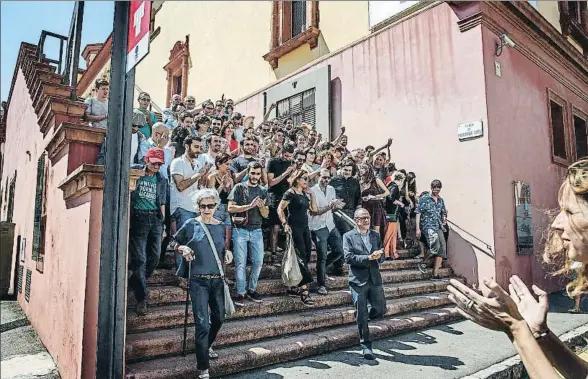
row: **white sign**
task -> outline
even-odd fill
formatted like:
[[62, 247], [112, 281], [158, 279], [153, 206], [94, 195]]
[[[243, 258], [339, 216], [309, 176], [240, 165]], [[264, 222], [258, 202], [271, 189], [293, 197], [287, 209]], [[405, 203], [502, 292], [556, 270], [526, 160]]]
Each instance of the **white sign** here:
[[421, 1], [368, 1], [369, 19], [369, 25], [370, 29], [374, 27], [378, 24], [420, 2]]
[[477, 138], [483, 136], [483, 123], [481, 119], [480, 121], [476, 121], [469, 123], [462, 124], [458, 125], [458, 137], [460, 141], [462, 141]]
[[151, 1], [131, 1], [130, 12], [128, 36], [127, 57], [127, 73], [131, 70], [149, 53], [151, 10]]

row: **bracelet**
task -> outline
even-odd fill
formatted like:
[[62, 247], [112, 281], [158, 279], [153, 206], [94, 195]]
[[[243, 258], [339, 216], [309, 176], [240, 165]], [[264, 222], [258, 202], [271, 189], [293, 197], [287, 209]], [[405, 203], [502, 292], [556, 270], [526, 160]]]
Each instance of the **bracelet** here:
[[547, 329], [546, 330], [539, 333], [538, 334], [535, 338], [538, 341], [545, 339], [546, 337], [550, 335], [550, 331], [551, 330]]
[[180, 244], [176, 242], [174, 247], [174, 251], [178, 253], [180, 252], [179, 249], [181, 245]]

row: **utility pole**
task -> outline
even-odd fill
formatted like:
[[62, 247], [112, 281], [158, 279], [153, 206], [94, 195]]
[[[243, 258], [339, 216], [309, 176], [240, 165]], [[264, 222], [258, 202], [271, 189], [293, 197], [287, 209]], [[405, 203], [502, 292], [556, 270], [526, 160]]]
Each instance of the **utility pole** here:
[[127, 249], [131, 134], [132, 113], [134, 86], [134, 69], [127, 74], [126, 69], [130, 6], [130, 2], [118, 0], [115, 4], [111, 64], [110, 89], [107, 130], [102, 217], [98, 313], [96, 379], [123, 379], [125, 374], [125, 364], [124, 360], [126, 325]]

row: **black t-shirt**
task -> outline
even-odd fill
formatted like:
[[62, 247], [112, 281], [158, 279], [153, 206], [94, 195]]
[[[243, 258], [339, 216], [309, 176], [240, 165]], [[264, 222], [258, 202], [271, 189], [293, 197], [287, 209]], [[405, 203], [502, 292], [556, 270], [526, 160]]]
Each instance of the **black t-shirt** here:
[[389, 218], [389, 221], [397, 221], [398, 216], [399, 206], [393, 202], [399, 200], [401, 195], [398, 186], [395, 182], [391, 182], [388, 186], [389, 192], [390, 190], [390, 195], [387, 197], [385, 202], [386, 212]]
[[[274, 179], [281, 175], [291, 166], [292, 162], [284, 159], [280, 157], [269, 159], [267, 166], [267, 173], [270, 174], [270, 173], [274, 174]], [[286, 177], [283, 180], [274, 186], [268, 188], [269, 193], [275, 194], [280, 199], [288, 189], [289, 185]]]
[[308, 213], [310, 202], [310, 200], [306, 194], [298, 194], [292, 189], [290, 189], [285, 192], [283, 196], [283, 200], [289, 202], [288, 209], [288, 224], [293, 228], [303, 228], [308, 227]]
[[[258, 186], [252, 187], [240, 182], [234, 186], [228, 197], [228, 201], [233, 201], [240, 206], [249, 204], [258, 196], [263, 200], [267, 200], [267, 190]], [[246, 226], [238, 226], [238, 227], [252, 230], [261, 228], [262, 222], [262, 218], [259, 208], [256, 207], [247, 211], [247, 216], [248, 218]], [[242, 217], [244, 214], [235, 213], [234, 216]]]
[[233, 159], [231, 164], [230, 167], [231, 171], [236, 174], [240, 173], [245, 170], [248, 166], [250, 162], [256, 161], [259, 160], [254, 157], [246, 158], [242, 156]]

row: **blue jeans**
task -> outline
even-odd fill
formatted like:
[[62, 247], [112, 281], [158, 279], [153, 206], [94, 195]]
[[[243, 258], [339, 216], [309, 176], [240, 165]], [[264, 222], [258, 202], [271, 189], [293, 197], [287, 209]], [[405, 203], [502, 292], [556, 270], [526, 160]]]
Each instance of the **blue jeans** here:
[[[329, 233], [328, 227], [325, 227], [315, 231], [311, 231], [312, 239], [316, 247], [317, 255], [317, 263], [316, 267], [317, 275], [317, 282], [319, 286], [325, 286], [326, 276], [326, 270], [332, 263], [335, 271], [341, 272], [343, 269], [343, 257], [342, 238], [337, 228], [333, 228]], [[328, 252], [328, 247], [332, 248], [330, 254]]]
[[[197, 217], [199, 215], [195, 212], [189, 211], [182, 208], [177, 208], [174, 212], [172, 216], [176, 221], [176, 232], [182, 227], [187, 220]], [[187, 266], [183, 264], [184, 260], [181, 254], [175, 253], [176, 267], [176, 275], [182, 277], [187, 278], [188, 270]]]
[[248, 290], [255, 291], [257, 286], [260, 273], [262, 268], [264, 255], [263, 235], [261, 228], [250, 230], [242, 228], [233, 228], [232, 233], [233, 245], [234, 251], [235, 277], [237, 293], [243, 295], [246, 293], [246, 271], [247, 253], [249, 248], [251, 255], [252, 266], [248, 286]]

